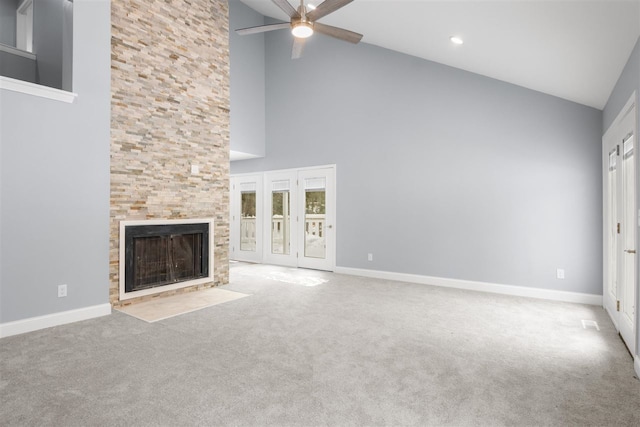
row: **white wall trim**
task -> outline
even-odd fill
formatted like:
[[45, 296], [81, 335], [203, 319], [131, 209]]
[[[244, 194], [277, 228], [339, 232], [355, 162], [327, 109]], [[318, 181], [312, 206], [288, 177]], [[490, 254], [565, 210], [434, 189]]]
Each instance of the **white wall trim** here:
[[15, 79], [3, 76], [0, 76], [0, 90], [7, 90], [26, 94], [48, 99], [69, 103], [73, 103], [75, 99], [78, 95], [75, 93], [65, 91], [49, 87]]
[[96, 305], [72, 310], [19, 320], [0, 324], [0, 338], [2, 338], [25, 333], [47, 328], [109, 315], [111, 314], [111, 306], [108, 302], [104, 304]]
[[637, 354], [634, 358], [634, 367], [637, 379], [638, 378], [640, 378], [640, 356], [638, 355]]
[[282, 173], [304, 171], [308, 170], [325, 169], [332, 168], [337, 170], [337, 164], [326, 164], [324, 165], [310, 166], [294, 168], [283, 169], [271, 170], [255, 172], [250, 172], [234, 174], [230, 175], [233, 177], [240, 177], [258, 175], [263, 175], [271, 173]]
[[516, 296], [536, 298], [550, 300], [586, 304], [602, 306], [602, 295], [578, 293], [545, 289], [473, 281], [453, 279], [435, 277], [411, 274], [352, 268], [344, 267], [336, 267], [334, 273], [398, 281], [451, 288], [486, 292]]
[[35, 54], [19, 49], [0, 43], [0, 51], [14, 55], [26, 58], [35, 61], [37, 58]]
[[264, 156], [257, 155], [249, 153], [237, 151], [238, 150], [230, 150], [230, 161], [236, 161], [252, 159], [259, 158]]
[[603, 140], [610, 137], [610, 135], [615, 129], [622, 120], [624, 120], [627, 115], [636, 102], [636, 91], [633, 91], [630, 97], [618, 114], [609, 127], [603, 135]]

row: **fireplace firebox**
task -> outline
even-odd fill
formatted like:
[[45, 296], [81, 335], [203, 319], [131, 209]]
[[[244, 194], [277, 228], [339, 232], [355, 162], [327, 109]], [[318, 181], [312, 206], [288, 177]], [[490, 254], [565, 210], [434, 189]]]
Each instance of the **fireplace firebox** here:
[[179, 221], [158, 224], [154, 221], [123, 224], [124, 237], [121, 243], [121, 262], [125, 262], [121, 267], [121, 300], [124, 294], [129, 297], [187, 286], [205, 281], [210, 277], [210, 226], [210, 222], [187, 223]]

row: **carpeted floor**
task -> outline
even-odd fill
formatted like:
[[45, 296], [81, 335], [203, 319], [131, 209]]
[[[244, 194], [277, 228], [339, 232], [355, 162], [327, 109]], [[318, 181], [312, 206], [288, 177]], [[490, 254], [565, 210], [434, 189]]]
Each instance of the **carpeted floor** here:
[[[225, 289], [253, 295], [150, 324], [115, 311], [111, 316], [11, 337], [0, 340], [0, 425], [64, 426], [231, 425], [245, 426], [388, 425], [594, 425], [640, 426], [640, 381], [634, 377], [632, 361], [603, 310], [598, 307], [480, 293], [260, 265], [233, 264], [230, 284]], [[600, 330], [583, 328], [582, 320], [597, 320]]]

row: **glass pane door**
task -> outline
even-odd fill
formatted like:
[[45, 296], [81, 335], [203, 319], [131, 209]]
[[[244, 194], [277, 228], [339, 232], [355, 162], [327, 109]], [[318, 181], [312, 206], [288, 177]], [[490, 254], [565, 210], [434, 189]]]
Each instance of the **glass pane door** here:
[[279, 265], [333, 271], [335, 267], [335, 166], [325, 166], [317, 168], [294, 169], [268, 172], [260, 175], [243, 175], [233, 176], [231, 182], [231, 195], [230, 258], [238, 261], [261, 262]]
[[230, 259], [241, 261], [256, 262], [262, 262], [262, 238], [261, 234], [263, 229], [262, 222], [262, 175], [248, 175], [232, 177], [230, 198], [231, 206], [230, 212], [231, 216], [230, 233]]
[[297, 249], [296, 238], [296, 191], [296, 171], [284, 171], [282, 172], [269, 172], [265, 174], [265, 188], [267, 192], [265, 200], [265, 209], [268, 214], [265, 218], [264, 226], [265, 232], [265, 262], [293, 267], [297, 265], [296, 254]]
[[335, 174], [335, 168], [321, 168], [317, 169], [303, 170], [298, 172], [298, 193], [300, 197], [299, 219], [298, 226], [300, 231], [298, 251], [298, 265], [301, 267], [332, 271], [335, 267], [335, 231], [334, 227], [335, 209], [335, 192], [334, 188]]
[[[276, 190], [272, 191], [272, 202], [271, 227], [271, 250], [272, 254], [289, 255], [291, 251], [290, 238], [290, 218], [291, 214], [290, 205], [290, 192], [288, 188], [283, 190]], [[285, 184], [288, 186], [288, 180]]]
[[326, 255], [325, 228], [326, 218], [326, 179], [322, 178], [309, 178], [304, 180], [305, 189], [304, 192], [305, 209], [304, 222], [304, 256], [308, 257], [324, 259]]
[[240, 234], [241, 235], [240, 246], [240, 251], [248, 251], [255, 252], [256, 248], [256, 194], [255, 189], [251, 191], [241, 191], [241, 211]]

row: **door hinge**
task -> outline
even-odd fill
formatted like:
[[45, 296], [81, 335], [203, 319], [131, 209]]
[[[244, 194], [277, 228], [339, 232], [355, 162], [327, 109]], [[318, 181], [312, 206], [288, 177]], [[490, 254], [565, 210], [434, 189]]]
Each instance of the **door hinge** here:
[[621, 228], [620, 223], [617, 223], [617, 234], [620, 234], [621, 230]]
[[616, 155], [618, 155], [619, 157], [620, 153], [620, 147], [618, 144], [616, 147]]
[[616, 309], [619, 313], [620, 309], [620, 302], [618, 299], [616, 302]]
[[296, 258], [300, 257], [299, 256], [299, 254], [297, 251], [296, 253]]

